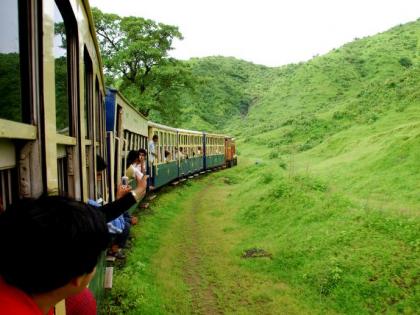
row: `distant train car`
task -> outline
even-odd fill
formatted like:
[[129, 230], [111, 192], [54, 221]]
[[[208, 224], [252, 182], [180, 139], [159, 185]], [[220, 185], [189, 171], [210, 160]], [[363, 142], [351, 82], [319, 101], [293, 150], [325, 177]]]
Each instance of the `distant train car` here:
[[231, 167], [237, 165], [236, 147], [235, 140], [234, 138], [229, 137], [225, 137], [225, 161], [226, 167]]
[[153, 139], [153, 136], [158, 136], [158, 141], [155, 145], [155, 152], [157, 156], [152, 162], [149, 158], [148, 163], [149, 172], [153, 175], [151, 179], [150, 185], [156, 188], [160, 187], [178, 178], [179, 176], [179, 162], [177, 129], [167, 126], [149, 121], [148, 123], [149, 129], [149, 141]]
[[204, 168], [206, 170], [222, 166], [225, 164], [225, 136], [218, 134], [214, 134], [203, 132], [204, 154]]
[[[61, 194], [85, 201], [89, 199], [109, 201], [106, 177], [106, 171], [96, 172], [97, 155], [107, 160], [106, 152], [104, 96], [105, 92], [101, 61], [93, 22], [88, 2], [83, 0], [60, 0], [26, 1], [10, 0], [1, 6], [0, 15], [3, 22], [2, 34], [5, 34], [0, 42], [0, 75], [2, 94], [0, 100], [0, 211], [6, 211], [10, 204], [20, 197], [36, 197], [43, 193]], [[103, 282], [103, 272], [98, 272], [95, 280], [91, 284], [92, 291], [98, 292]], [[59, 315], [65, 303], [61, 303], [56, 312]]]
[[130, 150], [139, 150], [140, 148], [147, 149], [148, 133], [148, 120], [123, 97], [117, 90], [108, 88], [106, 96], [106, 124], [108, 147], [108, 162], [110, 194], [113, 198], [116, 190], [116, 186], [120, 181], [126, 170], [129, 166], [126, 159], [127, 155]]
[[179, 164], [179, 177], [182, 177], [191, 175], [201, 171], [204, 169], [204, 160], [203, 133], [196, 131], [181, 129], [177, 129], [178, 135], [178, 142], [180, 155]]

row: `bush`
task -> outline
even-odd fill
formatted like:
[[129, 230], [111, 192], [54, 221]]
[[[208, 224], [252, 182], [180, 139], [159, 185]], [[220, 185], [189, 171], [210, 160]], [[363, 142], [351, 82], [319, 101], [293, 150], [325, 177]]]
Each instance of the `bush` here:
[[261, 179], [261, 183], [263, 184], [267, 184], [269, 183], [274, 179], [272, 174], [270, 173], [263, 173]]
[[400, 65], [406, 68], [410, 68], [413, 64], [411, 60], [407, 57], [403, 57], [399, 59], [399, 61]]
[[287, 169], [287, 163], [282, 159], [280, 159], [279, 164], [278, 162], [279, 167], [285, 170]]

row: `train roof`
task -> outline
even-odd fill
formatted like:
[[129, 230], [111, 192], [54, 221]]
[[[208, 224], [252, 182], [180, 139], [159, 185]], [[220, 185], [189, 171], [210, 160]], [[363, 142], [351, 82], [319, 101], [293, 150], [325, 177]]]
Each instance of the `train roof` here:
[[218, 134], [212, 133], [204, 132], [206, 136], [216, 137], [231, 138], [230, 136], [222, 134]]
[[128, 106], [135, 111], [136, 111], [136, 113], [144, 119], [148, 121], [148, 118], [141, 113], [136, 107], [132, 105], [118, 89], [114, 89], [114, 88], [107, 87], [106, 89], [112, 92], [117, 94], [119, 98], [121, 98], [124, 102], [126, 104], [119, 104], [122, 105], [126, 105]]
[[98, 41], [97, 39], [96, 30], [90, 5], [88, 0], [82, 0], [83, 5], [87, 16], [88, 18], [89, 30], [94, 42], [96, 52], [98, 61], [98, 65], [100, 69], [100, 74], [102, 83], [104, 90], [106, 89], [105, 84], [105, 79], [103, 71], [104, 66], [103, 66], [101, 54]]
[[185, 129], [177, 128], [177, 131], [183, 133], [195, 134], [199, 135], [203, 135], [203, 132], [199, 131], [189, 130]]
[[149, 120], [148, 122], [148, 126], [151, 127], [152, 127], [165, 130], [176, 132], [177, 130], [176, 128], [161, 124], [153, 122]]

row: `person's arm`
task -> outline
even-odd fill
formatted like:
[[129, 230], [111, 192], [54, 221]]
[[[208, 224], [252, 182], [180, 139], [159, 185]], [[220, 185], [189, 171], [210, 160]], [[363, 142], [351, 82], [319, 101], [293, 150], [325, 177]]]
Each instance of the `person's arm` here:
[[143, 179], [137, 179], [137, 185], [136, 189], [129, 191], [131, 192], [126, 192], [123, 196], [115, 201], [101, 207], [99, 209], [104, 215], [107, 223], [120, 216], [123, 213], [128, 210], [136, 203], [140, 202], [146, 194], [147, 180], [147, 176], [143, 176]]

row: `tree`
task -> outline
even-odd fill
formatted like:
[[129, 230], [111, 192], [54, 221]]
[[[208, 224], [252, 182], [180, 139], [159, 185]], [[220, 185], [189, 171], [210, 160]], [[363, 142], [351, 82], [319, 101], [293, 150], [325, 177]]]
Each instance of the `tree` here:
[[147, 116], [154, 110], [162, 116], [173, 117], [174, 112], [179, 110], [176, 100], [176, 94], [179, 89], [190, 87], [189, 80], [189, 68], [185, 63], [169, 57], [168, 52], [172, 49], [173, 39], [182, 39], [182, 35], [176, 26], [168, 25], [139, 17], [121, 17], [115, 14], [102, 13], [99, 9], [93, 7], [93, 14], [106, 74], [110, 82], [123, 92], [125, 96]]

